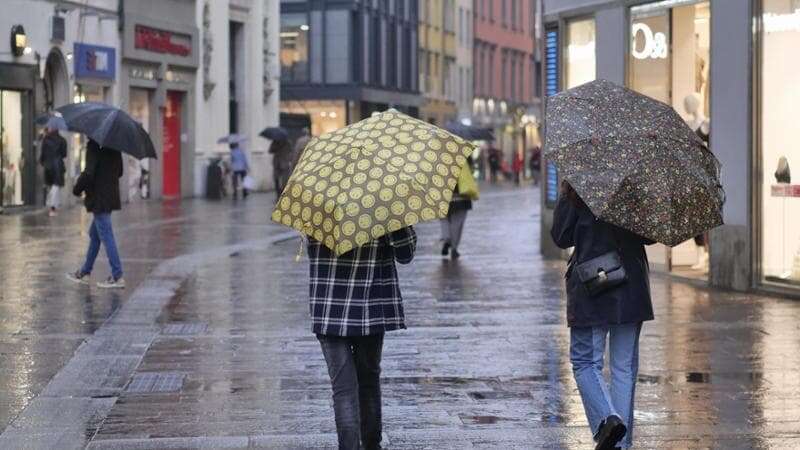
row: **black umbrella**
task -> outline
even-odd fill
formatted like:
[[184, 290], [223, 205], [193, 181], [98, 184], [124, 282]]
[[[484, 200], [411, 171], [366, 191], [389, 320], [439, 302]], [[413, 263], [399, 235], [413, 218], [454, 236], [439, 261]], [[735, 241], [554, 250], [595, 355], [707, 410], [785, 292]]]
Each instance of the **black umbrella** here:
[[466, 125], [455, 122], [450, 122], [444, 127], [447, 131], [464, 139], [471, 140], [477, 140], [494, 141], [494, 136], [492, 130], [488, 128]]
[[266, 127], [259, 135], [267, 139], [278, 141], [283, 140], [287, 140], [289, 136], [287, 131], [281, 127]]
[[95, 141], [101, 146], [128, 154], [138, 159], [149, 158], [157, 158], [154, 146], [148, 134], [139, 123], [123, 111], [117, 108], [103, 103], [94, 102], [73, 103], [56, 109], [63, 117], [70, 131], [82, 133]]

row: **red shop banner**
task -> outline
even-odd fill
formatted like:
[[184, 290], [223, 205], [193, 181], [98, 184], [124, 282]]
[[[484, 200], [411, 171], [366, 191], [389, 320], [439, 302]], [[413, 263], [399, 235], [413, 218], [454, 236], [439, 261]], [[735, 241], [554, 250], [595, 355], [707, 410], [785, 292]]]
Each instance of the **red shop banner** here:
[[187, 57], [191, 51], [190, 43], [191, 39], [189, 36], [176, 34], [169, 31], [161, 30], [141, 25], [136, 25], [134, 29], [135, 41], [135, 48], [159, 53], [163, 53]]

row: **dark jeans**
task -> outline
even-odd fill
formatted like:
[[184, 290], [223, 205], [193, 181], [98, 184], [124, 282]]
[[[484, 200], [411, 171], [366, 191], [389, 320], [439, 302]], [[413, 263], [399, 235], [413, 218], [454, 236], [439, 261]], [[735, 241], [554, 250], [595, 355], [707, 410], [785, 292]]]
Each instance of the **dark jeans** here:
[[[235, 198], [238, 194], [238, 189], [239, 185], [243, 183], [244, 179], [247, 175], [247, 171], [234, 171], [232, 175], [232, 183], [233, 195]], [[249, 193], [246, 188], [242, 187], [243, 197], [247, 197]]]
[[123, 276], [123, 270], [112, 227], [111, 213], [95, 213], [89, 231], [90, 243], [87, 252], [85, 261], [81, 269], [82, 274], [91, 274], [102, 243], [105, 249], [111, 268], [112, 276], [116, 280]]
[[380, 364], [383, 340], [383, 334], [370, 336], [358, 337], [341, 337], [317, 335], [327, 364], [332, 386], [335, 418], [340, 450], [358, 450], [362, 448], [368, 450], [380, 449], [382, 427], [380, 377]]

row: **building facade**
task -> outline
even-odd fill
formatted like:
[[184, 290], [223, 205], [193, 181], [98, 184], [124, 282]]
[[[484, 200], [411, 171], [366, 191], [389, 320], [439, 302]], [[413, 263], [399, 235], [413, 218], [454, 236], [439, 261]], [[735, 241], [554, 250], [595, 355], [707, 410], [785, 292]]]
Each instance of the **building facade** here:
[[472, 124], [472, 104], [474, 96], [473, 65], [474, 29], [473, 6], [474, 0], [455, 0], [456, 14], [456, 56], [455, 60], [456, 66], [452, 79], [455, 92], [454, 98], [456, 107], [456, 115], [458, 120], [468, 124]]
[[518, 0], [493, 1], [489, 0], [476, 0], [473, 5], [474, 27], [474, 85], [473, 124], [494, 128], [497, 141], [496, 145], [501, 149], [508, 163], [517, 154], [524, 154], [526, 150], [539, 145], [538, 124], [540, 114], [537, 85], [538, 62], [535, 41], [536, 8], [534, 2]]
[[456, 119], [457, 114], [456, 103], [458, 67], [456, 61], [457, 56], [456, 25], [457, 15], [454, 0], [427, 0], [420, 3], [419, 28], [419, 66], [420, 90], [425, 100], [420, 111], [420, 117], [427, 122], [441, 126]]
[[279, 59], [280, 5], [276, 0], [203, 0], [197, 2], [195, 21], [199, 29], [200, 59], [194, 86], [198, 106], [194, 119], [197, 125], [195, 150], [193, 162], [195, 195], [203, 195], [205, 174], [210, 159], [227, 156], [229, 149], [227, 145], [216, 143], [219, 138], [228, 134], [243, 134], [248, 140], [241, 145], [248, 156], [252, 175], [260, 188], [267, 189], [272, 187], [272, 162], [267, 150], [270, 142], [258, 136], [265, 127], [279, 125], [280, 77]]
[[[0, 27], [6, 36], [13, 35], [11, 41], [18, 44], [15, 49], [5, 37], [0, 52], [0, 202], [0, 210], [10, 210], [40, 206], [44, 204], [43, 171], [38, 162], [38, 142], [40, 130], [34, 123], [35, 117], [44, 112], [71, 102], [92, 99], [113, 103], [118, 101], [119, 55], [120, 42], [118, 0], [90, 0], [80, 7], [48, 1], [8, 0], [3, 3], [5, 13], [0, 16]], [[82, 137], [68, 135], [67, 189], [62, 190], [62, 204], [77, 203], [68, 191], [82, 168], [83, 154]]]
[[[271, 178], [271, 166], [265, 150], [268, 143], [256, 136], [263, 127], [278, 124], [278, 56], [279, 4], [269, 0], [135, 0], [90, 0], [82, 3], [41, 0], [7, 0], [7, 14], [0, 16], [0, 26], [21, 36], [18, 55], [12, 47], [0, 49], [0, 83], [3, 132], [0, 208], [41, 207], [44, 201], [42, 169], [37, 165], [39, 127], [33, 118], [66, 104], [94, 100], [118, 106], [143, 124], [154, 142], [159, 159], [139, 161], [125, 156], [125, 174], [121, 182], [121, 195], [126, 202], [146, 198], [170, 198], [202, 195], [205, 172], [209, 157], [227, 154], [228, 149], [215, 143], [218, 138], [231, 132], [246, 134], [254, 177], [259, 183]], [[65, 205], [79, 202], [68, 192], [84, 165], [86, 137], [65, 132], [68, 143], [66, 188], [62, 193]]]
[[281, 79], [281, 96], [280, 109], [284, 117], [303, 118], [310, 124], [312, 134], [317, 135], [331, 131], [370, 116], [374, 112], [392, 107], [417, 117], [421, 103], [418, 80], [418, 0], [368, 1], [347, 0], [330, 2], [282, 0], [281, 7], [280, 55]]
[[[611, 80], [671, 104], [690, 125], [710, 134], [709, 146], [722, 164], [721, 178], [726, 194], [724, 225], [708, 233], [709, 260], [702, 259], [703, 251], [692, 240], [673, 248], [652, 245], [648, 250], [652, 265], [659, 270], [707, 280], [711, 285], [740, 290], [754, 289], [795, 294], [800, 286], [800, 230], [795, 225], [800, 219], [800, 188], [792, 181], [790, 167], [800, 160], [800, 151], [795, 143], [796, 127], [793, 123], [800, 94], [797, 61], [786, 56], [800, 47], [800, 0], [625, 1], [544, 1], [544, 22], [546, 37], [544, 80], [547, 95], [597, 77]], [[558, 181], [553, 165], [546, 164], [542, 208], [542, 250], [546, 255], [559, 255], [546, 234], [552, 221], [552, 206], [557, 195]]]

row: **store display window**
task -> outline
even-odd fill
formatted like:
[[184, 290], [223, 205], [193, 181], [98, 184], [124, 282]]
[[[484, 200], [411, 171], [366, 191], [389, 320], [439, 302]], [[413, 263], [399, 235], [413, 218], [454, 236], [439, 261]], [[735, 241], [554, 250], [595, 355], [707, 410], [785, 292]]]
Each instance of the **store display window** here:
[[0, 206], [18, 206], [24, 204], [23, 191], [23, 175], [26, 162], [24, 155], [22, 127], [22, 91], [0, 90]]
[[[709, 145], [711, 132], [709, 103], [710, 85], [710, 5], [708, 1], [680, 1], [670, 0], [642, 5], [631, 8], [630, 43], [628, 58], [628, 86], [632, 89], [671, 105], [700, 137]], [[648, 256], [655, 267], [693, 278], [706, 278], [708, 270], [708, 238], [706, 233], [672, 248], [661, 245], [648, 246]]]
[[596, 52], [595, 48], [596, 36], [596, 27], [594, 18], [567, 21], [566, 26], [564, 61], [564, 88], [568, 89], [592, 81], [596, 78]]
[[762, 0], [760, 23], [759, 110], [760, 133], [758, 134], [760, 155], [760, 254], [762, 275], [767, 282], [796, 285], [800, 286], [800, 203], [800, 143], [797, 124], [798, 108], [800, 101], [800, 84], [798, 77], [800, 70], [800, 59], [789, 55], [796, 55], [800, 45], [800, 0]]

